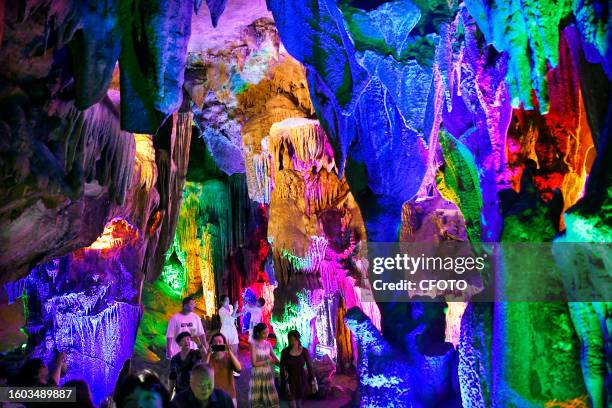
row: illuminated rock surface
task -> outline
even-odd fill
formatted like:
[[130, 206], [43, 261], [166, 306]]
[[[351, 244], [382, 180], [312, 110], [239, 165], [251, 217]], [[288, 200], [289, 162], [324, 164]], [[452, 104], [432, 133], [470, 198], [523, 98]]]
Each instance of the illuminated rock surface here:
[[[0, 306], [2, 359], [12, 371], [24, 357], [40, 356], [50, 362], [59, 350], [68, 351], [68, 379], [86, 378], [97, 402], [109, 395], [126, 360], [161, 369], [167, 320], [187, 294], [195, 295], [197, 307], [210, 331], [216, 329], [217, 296], [226, 294], [239, 303], [265, 297], [264, 317], [284, 345], [287, 332], [298, 327], [308, 348], [338, 359], [337, 370], [350, 374], [356, 367], [360, 385], [354, 400], [366, 406], [430, 407], [541, 406], [610, 406], [610, 304], [589, 299], [609, 300], [610, 260], [597, 246], [611, 241], [611, 150], [612, 12], [607, 1], [308, 0], [304, 1], [256, 0], [55, 1], [29, 0], [0, 6]], [[581, 302], [479, 303], [477, 294], [469, 303], [372, 303], [365, 256], [368, 242], [399, 242], [463, 242], [554, 243], [552, 253], [527, 251], [521, 257], [530, 268], [515, 268], [508, 247], [495, 265], [497, 298], [543, 295], [529, 288], [522, 293], [507, 293], [518, 278], [538, 278], [546, 282], [546, 292]], [[492, 282], [487, 271], [469, 282], [477, 289]]]

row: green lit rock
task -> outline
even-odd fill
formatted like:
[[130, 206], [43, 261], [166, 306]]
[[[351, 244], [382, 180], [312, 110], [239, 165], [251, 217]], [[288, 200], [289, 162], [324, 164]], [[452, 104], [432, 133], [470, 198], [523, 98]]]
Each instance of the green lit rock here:
[[436, 178], [438, 189], [444, 198], [455, 203], [461, 211], [465, 219], [467, 234], [470, 242], [479, 242], [481, 235], [481, 220], [482, 198], [478, 173], [472, 154], [462, 143], [445, 132], [440, 132], [439, 141], [444, 157], [445, 163]]

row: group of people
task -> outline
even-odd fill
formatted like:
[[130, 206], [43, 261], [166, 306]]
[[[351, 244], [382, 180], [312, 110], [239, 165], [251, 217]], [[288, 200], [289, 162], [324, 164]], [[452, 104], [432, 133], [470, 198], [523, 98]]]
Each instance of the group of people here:
[[249, 407], [279, 407], [279, 395], [276, 388], [274, 366], [280, 365], [280, 376], [281, 392], [293, 407], [301, 407], [302, 400], [317, 384], [308, 350], [301, 345], [299, 332], [293, 330], [288, 333], [289, 346], [282, 351], [280, 361], [268, 340], [269, 333], [268, 326], [262, 322], [262, 308], [266, 301], [262, 298], [258, 299], [255, 305], [245, 306], [240, 314], [237, 304], [231, 305], [228, 296], [222, 296], [219, 312], [222, 328], [210, 338], [210, 346], [207, 342], [206, 334], [199, 316], [194, 313], [195, 303], [191, 297], [184, 298], [182, 311], [171, 317], [168, 325], [167, 338], [167, 356], [170, 360], [170, 391], [174, 396], [173, 400], [179, 408], [199, 405], [189, 405], [196, 401], [202, 401], [201, 397], [207, 396], [206, 390], [210, 391], [214, 397], [216, 406], [225, 406], [220, 401], [230, 401], [233, 407], [237, 406], [236, 390], [234, 377], [240, 375], [242, 368], [238, 356], [239, 338], [235, 323], [236, 317], [250, 312], [249, 335], [251, 371], [249, 386]]
[[[146, 371], [138, 375], [127, 375], [120, 379], [111, 399], [104, 401], [102, 407], [131, 408], [181, 408], [204, 407], [233, 408], [237, 407], [235, 376], [241, 374], [242, 366], [238, 358], [238, 335], [235, 323], [237, 317], [247, 312], [251, 314], [249, 333], [251, 371], [248, 395], [249, 407], [280, 407], [275, 378], [275, 365], [280, 366], [280, 391], [293, 407], [301, 407], [302, 399], [309, 394], [316, 381], [308, 350], [301, 345], [299, 332], [293, 330], [288, 333], [289, 346], [282, 351], [280, 361], [268, 339], [269, 333], [268, 326], [261, 322], [261, 311], [265, 301], [261, 298], [253, 305], [246, 306], [241, 313], [237, 313], [237, 305], [232, 306], [227, 297], [223, 296], [220, 310], [221, 328], [208, 339], [200, 318], [194, 311], [195, 303], [191, 297], [184, 298], [182, 310], [169, 320], [167, 335], [167, 355], [170, 359], [169, 388], [154, 373]], [[53, 369], [48, 368], [41, 359], [32, 359], [26, 362], [22, 368], [19, 381], [11, 385], [38, 387], [59, 385], [61, 374], [66, 371], [65, 353], [58, 353]], [[94, 408], [88, 384], [83, 380], [65, 382], [62, 386], [76, 388], [78, 406], [84, 408]]]
[[[61, 376], [65, 374], [67, 370], [66, 359], [66, 352], [60, 352], [56, 356], [50, 367], [40, 358], [32, 358], [26, 361], [15, 376], [10, 376], [8, 370], [4, 367], [0, 367], [0, 387], [34, 387], [38, 388], [51, 387], [57, 387], [60, 382]], [[37, 402], [0, 402], [0, 407], [5, 408], [46, 408], [49, 406], [56, 408], [75, 407], [84, 408], [96, 408], [92, 401], [92, 398], [89, 386], [85, 380], [74, 379], [64, 382], [61, 387], [67, 389], [75, 389], [75, 402], [63, 402], [59, 401], [51, 403]]]

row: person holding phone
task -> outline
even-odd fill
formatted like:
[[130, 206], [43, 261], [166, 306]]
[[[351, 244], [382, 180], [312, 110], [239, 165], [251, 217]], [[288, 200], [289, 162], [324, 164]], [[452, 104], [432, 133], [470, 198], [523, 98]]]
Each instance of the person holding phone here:
[[220, 296], [221, 306], [219, 310], [219, 314], [221, 322], [221, 327], [220, 332], [224, 335], [229, 347], [236, 356], [238, 353], [239, 338], [235, 322], [236, 318], [241, 314], [237, 314], [237, 309], [238, 303], [231, 305], [229, 297], [225, 295]]
[[225, 336], [221, 333], [216, 333], [211, 338], [210, 342], [211, 346], [210, 351], [206, 357], [205, 363], [211, 366], [214, 372], [214, 388], [220, 389], [226, 392], [232, 399], [235, 408], [237, 405], [236, 390], [233, 372], [241, 372], [241, 364], [236, 356], [228, 346]]
[[265, 299], [261, 296], [254, 305], [250, 304], [246, 304], [243, 308], [243, 314], [248, 313], [250, 314], [249, 325], [249, 330], [248, 328], [249, 336], [249, 343], [253, 343], [253, 328], [258, 324], [262, 322], [263, 308], [265, 304]]

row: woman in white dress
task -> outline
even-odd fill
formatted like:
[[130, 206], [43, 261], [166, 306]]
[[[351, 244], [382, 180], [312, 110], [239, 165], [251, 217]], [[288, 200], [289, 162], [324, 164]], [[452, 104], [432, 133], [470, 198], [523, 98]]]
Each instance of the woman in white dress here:
[[238, 352], [239, 338], [235, 323], [235, 319], [240, 315], [237, 313], [238, 303], [231, 305], [229, 297], [225, 295], [220, 296], [221, 306], [219, 310], [219, 314], [221, 322], [221, 327], [220, 332], [224, 335], [227, 340], [227, 343], [234, 355], [238, 356]]

